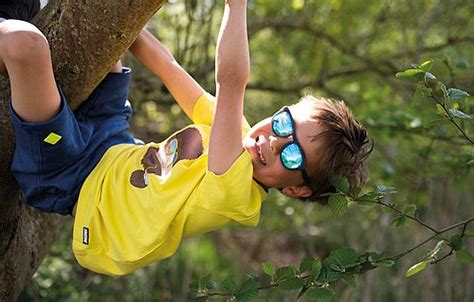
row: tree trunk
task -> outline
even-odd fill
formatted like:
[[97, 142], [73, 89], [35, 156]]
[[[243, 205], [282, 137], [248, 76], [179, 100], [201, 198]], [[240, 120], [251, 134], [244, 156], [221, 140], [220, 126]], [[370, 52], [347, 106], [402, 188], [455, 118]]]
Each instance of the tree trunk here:
[[[76, 108], [92, 91], [105, 76], [121, 55], [130, 45], [151, 16], [161, 7], [165, 0], [63, 0], [59, 1], [51, 1], [38, 15], [34, 23], [41, 29], [48, 39], [50, 44], [56, 78], [62, 87], [72, 107]], [[15, 140], [8, 110], [10, 95], [7, 78], [0, 76], [0, 139], [2, 146], [0, 154], [0, 301], [14, 301], [36, 270], [49, 249], [66, 218], [51, 214], [46, 214], [22, 205], [18, 187], [10, 172], [10, 166]]]

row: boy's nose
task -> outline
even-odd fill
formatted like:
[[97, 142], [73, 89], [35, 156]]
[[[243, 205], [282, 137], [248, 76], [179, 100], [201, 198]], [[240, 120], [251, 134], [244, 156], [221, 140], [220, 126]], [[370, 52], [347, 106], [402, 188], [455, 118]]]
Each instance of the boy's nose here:
[[291, 135], [287, 137], [283, 137], [275, 136], [271, 135], [269, 138], [270, 142], [270, 146], [272, 151], [274, 154], [278, 154], [280, 153], [282, 148], [288, 143], [293, 141], [293, 139]]

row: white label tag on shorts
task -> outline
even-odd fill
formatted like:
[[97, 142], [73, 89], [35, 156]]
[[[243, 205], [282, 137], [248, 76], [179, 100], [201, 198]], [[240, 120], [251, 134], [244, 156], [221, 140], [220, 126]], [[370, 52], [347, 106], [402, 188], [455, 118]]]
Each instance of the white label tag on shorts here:
[[90, 244], [89, 243], [89, 229], [87, 227], [83, 227], [83, 234], [82, 243], [86, 245]]

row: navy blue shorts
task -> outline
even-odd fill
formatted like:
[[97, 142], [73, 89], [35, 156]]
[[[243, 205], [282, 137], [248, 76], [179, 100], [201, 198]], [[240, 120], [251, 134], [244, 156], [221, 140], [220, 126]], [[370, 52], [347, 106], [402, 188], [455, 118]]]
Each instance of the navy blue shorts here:
[[16, 145], [11, 169], [22, 190], [25, 203], [42, 211], [58, 213], [65, 215], [70, 214], [78, 198], [79, 192], [83, 183], [108, 148], [116, 144], [129, 143], [134, 144], [135, 140], [128, 131], [129, 125], [128, 120], [133, 112], [127, 99], [131, 75], [130, 69], [124, 69], [122, 73], [109, 73], [83, 104], [73, 113], [60, 89], [61, 101], [61, 109], [57, 116], [49, 121], [40, 123], [29, 123], [22, 121], [10, 106], [16, 137]]

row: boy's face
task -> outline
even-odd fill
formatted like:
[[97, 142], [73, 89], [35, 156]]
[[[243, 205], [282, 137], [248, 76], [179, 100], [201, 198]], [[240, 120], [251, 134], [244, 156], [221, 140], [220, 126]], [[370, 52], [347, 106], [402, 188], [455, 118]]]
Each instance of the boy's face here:
[[[280, 154], [283, 147], [288, 143], [293, 141], [293, 136], [282, 137], [275, 134], [272, 128], [272, 116], [257, 123], [248, 133], [243, 142], [244, 147], [250, 154], [252, 158], [253, 170], [253, 175], [254, 179], [263, 185], [272, 188], [282, 188], [283, 193], [290, 196], [299, 196], [303, 197], [310, 196], [312, 192], [304, 183], [303, 177], [300, 170], [289, 170], [285, 168], [280, 158]], [[310, 117], [309, 110], [303, 106], [297, 104], [288, 107], [293, 118], [294, 126], [294, 130], [299, 143], [303, 150], [305, 158], [305, 168], [308, 175], [312, 176], [314, 172], [316, 164], [316, 154], [320, 144], [317, 140], [312, 143], [311, 139], [321, 131], [321, 127], [315, 120]]]

